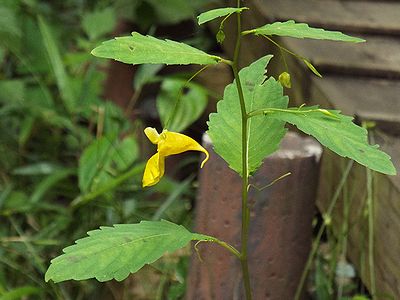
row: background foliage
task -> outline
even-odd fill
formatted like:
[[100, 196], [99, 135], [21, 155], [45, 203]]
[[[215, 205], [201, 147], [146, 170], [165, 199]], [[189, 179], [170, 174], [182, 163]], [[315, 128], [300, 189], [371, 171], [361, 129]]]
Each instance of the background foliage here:
[[[165, 219], [189, 225], [190, 219], [188, 212], [192, 195], [192, 177], [180, 183], [167, 178], [156, 188], [144, 192], [139, 185], [144, 164], [139, 150], [142, 146], [137, 136], [145, 124], [137, 117], [133, 123], [125, 110], [102, 96], [106, 77], [104, 62], [90, 55], [90, 51], [113, 32], [121, 21], [137, 25], [144, 34], [160, 26], [172, 25], [183, 21], [192, 22], [197, 10], [209, 1], [164, 1], [162, 11], [156, 0], [136, 1], [78, 1], [3, 0], [0, 4], [0, 217], [2, 225], [0, 229], [0, 299], [19, 299], [24, 296], [33, 299], [113, 299], [135, 295], [139, 299], [153, 298], [168, 294], [170, 299], [178, 299], [184, 290], [187, 255], [184, 251], [169, 257], [142, 271], [142, 277], [159, 278], [151, 284], [142, 284], [143, 289], [131, 289], [132, 283], [121, 284], [117, 289], [114, 285], [100, 285], [96, 281], [74, 282], [56, 285], [44, 282], [44, 274], [49, 262], [62, 248], [101, 224], [135, 223], [143, 219]], [[133, 84], [138, 95], [147, 83], [164, 81], [158, 101], [161, 115], [165, 115], [165, 100], [176, 95], [176, 90], [185, 80], [184, 74], [176, 78], [155, 75], [161, 67], [139, 69]], [[199, 108], [186, 107], [194, 112], [189, 119], [183, 110], [179, 115], [186, 116], [185, 127], [193, 123], [205, 108], [207, 92], [193, 83], [186, 97], [200, 96], [203, 100]]]

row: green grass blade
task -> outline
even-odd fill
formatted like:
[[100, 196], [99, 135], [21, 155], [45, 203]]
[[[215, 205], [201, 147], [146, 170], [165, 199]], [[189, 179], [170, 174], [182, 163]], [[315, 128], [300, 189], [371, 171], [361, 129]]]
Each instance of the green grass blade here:
[[70, 112], [74, 112], [76, 107], [75, 98], [73, 91], [70, 85], [69, 79], [62, 60], [60, 52], [57, 45], [56, 41], [51, 32], [49, 27], [43, 18], [39, 16], [38, 19], [39, 28], [42, 36], [44, 46], [45, 46], [52, 67], [60, 93], [64, 103], [65, 108]]

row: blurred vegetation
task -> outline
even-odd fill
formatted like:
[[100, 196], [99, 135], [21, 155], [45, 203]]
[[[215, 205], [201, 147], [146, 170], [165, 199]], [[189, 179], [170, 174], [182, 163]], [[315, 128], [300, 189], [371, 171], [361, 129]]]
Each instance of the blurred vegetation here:
[[[57, 1], [23, 0], [1, 0], [0, 5], [0, 221], [0, 299], [128, 299], [160, 299], [167, 294], [169, 299], [180, 299], [184, 292], [187, 252], [169, 257], [145, 269], [133, 280], [120, 284], [115, 283], [101, 284], [93, 280], [54, 285], [44, 283], [43, 276], [51, 258], [59, 254], [62, 248], [98, 226], [119, 223], [134, 223], [144, 219], [168, 219], [178, 223], [190, 224], [190, 208], [193, 195], [193, 176], [179, 183], [167, 178], [155, 188], [145, 190], [141, 189], [141, 177], [144, 164], [140, 151], [141, 146], [138, 137], [145, 124], [141, 119], [129, 120], [129, 112], [103, 97], [107, 61], [98, 60], [90, 55], [90, 51], [113, 32], [121, 21], [130, 22], [144, 33], [158, 26], [170, 25], [185, 21], [191, 22], [199, 8], [213, 1], [195, 0], [90, 1], [74, 0]], [[155, 66], [139, 69], [133, 83], [136, 93], [133, 98], [138, 98], [145, 84], [163, 81], [157, 102], [162, 118], [167, 118], [167, 97], [174, 99], [184, 84], [186, 74], [166, 78], [155, 75], [162, 68]], [[194, 122], [205, 108], [207, 92], [193, 83], [184, 97], [201, 96], [203, 105], [190, 114], [182, 110], [184, 128]], [[146, 282], [141, 289], [134, 288], [134, 280]], [[192, 158], [184, 163], [197, 163]]]

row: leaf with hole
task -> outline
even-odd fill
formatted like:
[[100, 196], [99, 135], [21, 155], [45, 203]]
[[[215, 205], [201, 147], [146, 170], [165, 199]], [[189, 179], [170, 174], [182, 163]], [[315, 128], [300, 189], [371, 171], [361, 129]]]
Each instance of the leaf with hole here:
[[220, 57], [208, 54], [198, 49], [183, 43], [169, 40], [163, 40], [133, 32], [132, 36], [118, 37], [103, 43], [91, 52], [94, 56], [113, 59], [128, 64], [163, 64], [172, 65], [199, 64], [201, 65], [216, 64], [221, 61]]

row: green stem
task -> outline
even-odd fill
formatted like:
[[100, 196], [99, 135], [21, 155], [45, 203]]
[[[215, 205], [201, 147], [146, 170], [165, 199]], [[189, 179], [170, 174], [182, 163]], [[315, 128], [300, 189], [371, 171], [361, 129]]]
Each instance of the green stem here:
[[370, 286], [372, 299], [376, 299], [376, 288], [375, 275], [374, 252], [374, 216], [373, 193], [373, 175], [371, 170], [367, 168], [367, 196], [368, 218], [368, 257]]
[[198, 250], [197, 245], [202, 242], [213, 242], [221, 246], [226, 249], [238, 258], [240, 259], [241, 257], [241, 253], [233, 246], [229, 244], [214, 237], [201, 234], [193, 234], [193, 240], [197, 240], [198, 241], [195, 245], [194, 247], [197, 252], [198, 252]]
[[[243, 91], [238, 70], [238, 63], [241, 45], [241, 14], [237, 13], [237, 36], [232, 66], [239, 98], [241, 110], [242, 134], [241, 139], [242, 137], [242, 219], [241, 242], [241, 252], [240, 259], [242, 270], [245, 291], [246, 299], [251, 300], [252, 298], [248, 262], [248, 243], [249, 233], [250, 211], [248, 204], [248, 188], [249, 182], [248, 159], [248, 119]], [[240, 0], [237, 0], [237, 7], [240, 8]]]

